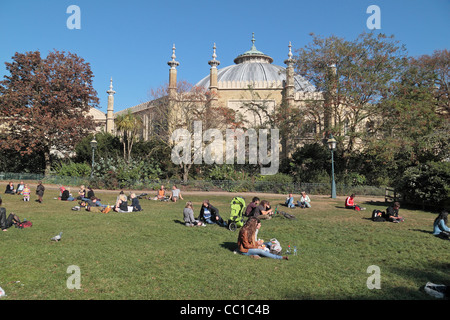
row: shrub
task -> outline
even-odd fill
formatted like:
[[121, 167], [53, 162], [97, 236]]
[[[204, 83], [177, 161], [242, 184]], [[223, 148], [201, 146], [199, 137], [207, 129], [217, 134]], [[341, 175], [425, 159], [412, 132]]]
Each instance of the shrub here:
[[404, 173], [402, 177], [395, 186], [397, 190], [401, 193], [406, 201], [411, 203], [438, 206], [446, 205], [450, 196], [450, 162], [428, 162], [417, 166], [408, 168]]
[[85, 163], [81, 163], [70, 162], [66, 163], [62, 163], [56, 166], [55, 170], [56, 174], [61, 176], [80, 177], [85, 177], [89, 176], [91, 171], [91, 167], [87, 164]]

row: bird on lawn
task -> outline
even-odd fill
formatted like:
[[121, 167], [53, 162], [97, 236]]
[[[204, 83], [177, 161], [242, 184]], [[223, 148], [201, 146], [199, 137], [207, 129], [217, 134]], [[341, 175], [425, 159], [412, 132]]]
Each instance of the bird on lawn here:
[[62, 232], [60, 232], [59, 235], [57, 235], [51, 238], [51, 240], [55, 241], [57, 242], [61, 240]]

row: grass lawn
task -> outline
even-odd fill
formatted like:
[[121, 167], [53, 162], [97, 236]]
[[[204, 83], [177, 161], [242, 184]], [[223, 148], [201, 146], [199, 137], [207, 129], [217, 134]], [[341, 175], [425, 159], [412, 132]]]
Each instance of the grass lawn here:
[[[263, 222], [259, 237], [266, 240], [277, 238], [284, 250], [289, 245], [298, 247], [298, 256], [291, 256], [288, 261], [263, 258], [258, 260], [234, 253], [238, 234], [216, 225], [189, 228], [184, 226], [182, 213], [186, 199], [193, 201], [195, 214], [198, 215], [201, 201], [206, 198], [219, 209], [223, 218], [228, 220], [233, 194], [219, 195], [210, 193], [184, 194], [184, 201], [172, 203], [140, 199], [144, 211], [136, 213], [96, 213], [70, 210], [78, 203], [53, 200], [59, 194], [56, 189], [47, 188], [43, 204], [36, 203], [34, 193], [30, 202], [23, 202], [21, 196], [1, 195], [8, 214], [12, 212], [33, 222], [33, 227], [25, 229], [11, 228], [1, 233], [0, 264], [0, 285], [6, 293], [5, 300], [114, 300], [118, 299], [145, 300], [251, 300], [330, 299], [334, 300], [363, 299], [433, 299], [421, 290], [428, 281], [450, 285], [449, 252], [450, 242], [434, 237], [431, 233], [435, 213], [400, 208], [400, 214], [407, 219], [402, 223], [375, 223], [368, 219], [375, 208], [384, 210], [387, 206], [381, 198], [355, 199], [368, 210], [359, 212], [343, 209], [344, 198], [333, 199], [311, 195], [312, 209], [282, 209], [297, 216], [295, 221], [279, 216]], [[380, 267], [381, 289], [368, 289], [367, 280], [372, 274], [366, 270], [371, 264]], [[66, 284], [71, 274], [66, 271], [73, 265], [78, 266], [81, 274], [81, 289], [68, 289]], [[96, 191], [103, 203], [113, 204], [119, 192]], [[284, 195], [266, 197], [273, 205], [284, 202]], [[49, 238], [63, 231], [62, 241], [56, 243]], [[245, 201], [252, 200], [249, 194]]]

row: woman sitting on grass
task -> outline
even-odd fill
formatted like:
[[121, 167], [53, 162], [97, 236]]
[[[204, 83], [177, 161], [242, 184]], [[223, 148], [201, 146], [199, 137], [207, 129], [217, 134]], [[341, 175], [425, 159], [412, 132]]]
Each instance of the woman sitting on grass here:
[[260, 228], [261, 227], [261, 223], [259, 219], [255, 217], [250, 217], [249, 219], [241, 229], [239, 233], [238, 240], [238, 249], [241, 254], [249, 256], [258, 260], [261, 256], [276, 259], [281, 259], [288, 260], [288, 256], [281, 256], [274, 254], [270, 253], [268, 250], [270, 243], [264, 243], [263, 240], [256, 240], [255, 235]]
[[114, 211], [119, 212], [128, 212], [128, 207], [127, 198], [125, 194], [120, 194], [116, 203], [115, 208], [114, 206]]
[[195, 226], [205, 226], [205, 224], [195, 219], [194, 216], [193, 205], [191, 201], [188, 201], [183, 211], [183, 216], [185, 223], [185, 225], [190, 227]]
[[444, 210], [443, 210], [434, 221], [433, 226], [433, 235], [441, 235], [441, 233], [446, 233], [450, 233], [450, 229], [447, 225], [448, 221], [448, 211]]

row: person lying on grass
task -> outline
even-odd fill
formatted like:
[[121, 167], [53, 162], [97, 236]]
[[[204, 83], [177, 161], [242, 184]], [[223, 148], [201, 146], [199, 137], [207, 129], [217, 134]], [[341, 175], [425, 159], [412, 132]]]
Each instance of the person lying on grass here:
[[385, 217], [387, 221], [394, 222], [400, 222], [404, 221], [404, 218], [400, 216], [398, 216], [399, 209], [400, 207], [400, 203], [398, 202], [394, 202], [394, 204], [386, 209], [386, 212]]
[[274, 259], [281, 259], [288, 260], [288, 256], [280, 256], [269, 252], [270, 243], [264, 243], [263, 240], [256, 240], [255, 233], [261, 228], [261, 223], [259, 219], [255, 217], [250, 217], [245, 224], [241, 229], [239, 233], [237, 244], [238, 244], [238, 249], [241, 254], [246, 255], [258, 259], [262, 256]]

